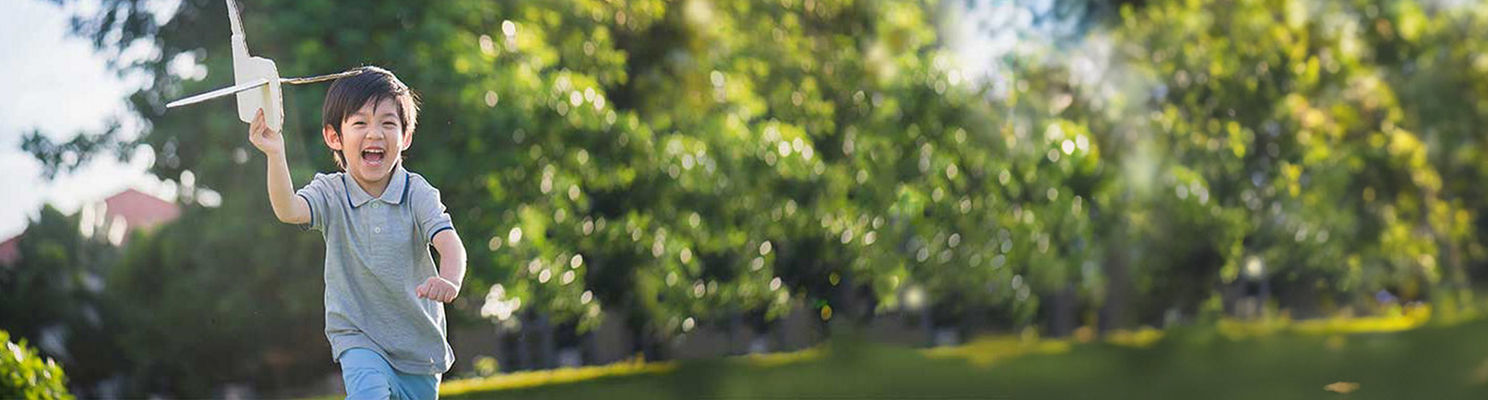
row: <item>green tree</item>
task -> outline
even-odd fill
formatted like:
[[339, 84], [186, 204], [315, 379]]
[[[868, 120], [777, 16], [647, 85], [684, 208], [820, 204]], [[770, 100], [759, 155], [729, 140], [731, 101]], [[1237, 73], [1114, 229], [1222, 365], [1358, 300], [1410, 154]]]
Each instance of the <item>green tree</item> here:
[[1135, 272], [1139, 285], [1157, 297], [1151, 299], [1196, 311], [1197, 301], [1239, 277], [1243, 260], [1256, 256], [1289, 305], [1354, 303], [1383, 288], [1404, 291], [1409, 298], [1424, 294], [1441, 279], [1437, 236], [1446, 234], [1450, 227], [1431, 223], [1431, 216], [1452, 210], [1440, 195], [1442, 177], [1426, 160], [1427, 151], [1405, 117], [1373, 54], [1378, 47], [1358, 26], [1374, 26], [1359, 8], [1349, 4], [1316, 5], [1291, 1], [1240, 1], [1206, 5], [1189, 2], [1154, 3], [1142, 9], [1126, 8], [1114, 38], [1124, 45], [1122, 58], [1133, 72], [1154, 82], [1151, 102], [1136, 101], [1122, 119], [1147, 119], [1142, 126], [1154, 134], [1133, 134], [1124, 147], [1157, 154], [1155, 175], [1127, 177], [1150, 180], [1137, 211], [1130, 226], [1137, 237], [1192, 237], [1197, 240], [1159, 241], [1139, 249], [1138, 263], [1157, 270]]

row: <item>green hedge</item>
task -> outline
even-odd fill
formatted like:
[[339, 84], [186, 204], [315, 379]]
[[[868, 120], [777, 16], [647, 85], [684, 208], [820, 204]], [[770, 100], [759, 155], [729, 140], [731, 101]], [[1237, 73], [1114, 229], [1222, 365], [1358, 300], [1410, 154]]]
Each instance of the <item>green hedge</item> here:
[[18, 343], [10, 341], [10, 333], [0, 329], [0, 341], [5, 342], [5, 348], [0, 353], [0, 398], [9, 399], [23, 398], [28, 399], [73, 399], [65, 386], [66, 378], [62, 368], [49, 358], [43, 359], [21, 338]]

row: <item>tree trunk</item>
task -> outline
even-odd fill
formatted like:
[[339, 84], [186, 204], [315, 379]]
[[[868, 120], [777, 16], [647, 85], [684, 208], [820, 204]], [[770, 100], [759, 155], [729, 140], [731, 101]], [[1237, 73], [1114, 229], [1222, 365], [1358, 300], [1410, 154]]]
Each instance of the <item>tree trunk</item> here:
[[1129, 328], [1133, 325], [1129, 310], [1132, 287], [1128, 265], [1127, 247], [1123, 236], [1119, 233], [1112, 235], [1111, 245], [1106, 252], [1106, 261], [1103, 265], [1106, 281], [1105, 299], [1099, 311], [1098, 329], [1103, 333], [1112, 330]]
[[1053, 337], [1063, 337], [1069, 335], [1073, 330], [1076, 324], [1075, 311], [1077, 307], [1075, 291], [1073, 284], [1066, 284], [1065, 287], [1057, 291], [1053, 300], [1053, 310], [1050, 323], [1051, 333]]

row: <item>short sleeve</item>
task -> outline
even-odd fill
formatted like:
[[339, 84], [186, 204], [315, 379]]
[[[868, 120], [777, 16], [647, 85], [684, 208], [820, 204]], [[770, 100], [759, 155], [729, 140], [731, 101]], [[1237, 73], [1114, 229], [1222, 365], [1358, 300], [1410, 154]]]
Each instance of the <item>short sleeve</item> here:
[[410, 201], [417, 229], [423, 239], [427, 242], [432, 242], [435, 235], [442, 231], [453, 229], [452, 220], [441, 200], [439, 191], [421, 177], [417, 177], [410, 182]]
[[302, 229], [324, 231], [328, 217], [328, 211], [332, 205], [335, 191], [332, 185], [334, 181], [334, 175], [317, 173], [309, 183], [296, 192], [296, 196], [303, 198], [309, 206], [311, 213], [310, 223], [299, 225]]

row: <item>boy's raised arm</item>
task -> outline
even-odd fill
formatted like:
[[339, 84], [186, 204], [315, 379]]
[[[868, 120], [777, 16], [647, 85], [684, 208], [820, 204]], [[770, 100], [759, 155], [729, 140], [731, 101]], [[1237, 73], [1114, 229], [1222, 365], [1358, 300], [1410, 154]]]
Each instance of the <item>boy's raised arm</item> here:
[[310, 207], [306, 200], [294, 194], [285, 154], [282, 135], [267, 126], [262, 110], [260, 110], [251, 124], [249, 138], [253, 145], [265, 154], [267, 159], [267, 191], [275, 216], [282, 222], [294, 224], [304, 224], [310, 222], [311, 214]]

